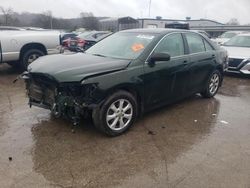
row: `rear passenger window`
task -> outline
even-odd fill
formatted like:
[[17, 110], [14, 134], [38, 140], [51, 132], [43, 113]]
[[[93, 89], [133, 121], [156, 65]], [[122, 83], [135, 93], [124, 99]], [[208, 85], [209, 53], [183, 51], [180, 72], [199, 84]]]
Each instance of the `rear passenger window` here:
[[205, 40], [204, 39], [204, 43], [205, 45], [206, 51], [213, 51], [214, 50], [209, 43]]
[[165, 37], [160, 43], [155, 50], [156, 53], [167, 53], [172, 57], [174, 57], [184, 55], [184, 46], [183, 39], [181, 34], [172, 34], [170, 35]]
[[186, 35], [185, 33], [186, 37], [189, 48], [190, 53], [196, 53], [205, 52], [206, 50], [204, 45], [203, 40], [200, 36], [194, 33], [186, 33]]

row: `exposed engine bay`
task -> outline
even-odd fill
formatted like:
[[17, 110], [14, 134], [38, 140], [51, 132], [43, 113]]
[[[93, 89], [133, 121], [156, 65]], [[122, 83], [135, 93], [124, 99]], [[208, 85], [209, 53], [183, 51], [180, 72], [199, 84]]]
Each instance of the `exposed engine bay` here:
[[78, 124], [81, 116], [87, 116], [92, 109], [98, 105], [93, 103], [94, 99], [93, 93], [97, 88], [95, 84], [88, 85], [84, 85], [78, 82], [74, 83], [58, 83], [54, 78], [49, 75], [42, 74], [36, 73], [32, 73], [24, 72], [21, 76], [25, 81], [26, 85], [27, 95], [29, 99], [29, 103], [30, 107], [37, 106], [45, 109], [49, 109], [56, 118], [63, 117], [71, 120], [74, 125]]

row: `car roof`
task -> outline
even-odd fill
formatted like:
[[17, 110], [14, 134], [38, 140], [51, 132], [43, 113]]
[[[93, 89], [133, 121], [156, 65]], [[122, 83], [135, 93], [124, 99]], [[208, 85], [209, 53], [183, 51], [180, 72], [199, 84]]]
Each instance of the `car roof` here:
[[197, 32], [201, 32], [208, 33], [206, 31], [202, 30], [189, 30], [192, 31]]
[[112, 31], [99, 31], [93, 30], [91, 31], [86, 31], [81, 33], [81, 34], [86, 33], [90, 33], [88, 34], [92, 33], [90, 34], [103, 33], [110, 33]]
[[189, 31], [191, 30], [176, 29], [160, 28], [144, 28], [140, 29], [132, 29], [120, 31], [121, 32], [129, 32], [133, 33], [131, 32], [138, 33], [150, 33], [161, 34], [165, 34], [178, 31], [180, 32], [181, 31]]

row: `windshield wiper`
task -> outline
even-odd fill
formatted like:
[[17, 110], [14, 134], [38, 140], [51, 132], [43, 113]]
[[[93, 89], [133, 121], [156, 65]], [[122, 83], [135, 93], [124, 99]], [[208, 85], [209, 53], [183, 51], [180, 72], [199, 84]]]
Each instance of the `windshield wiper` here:
[[106, 57], [106, 56], [99, 54], [93, 54], [91, 55], [102, 57]]

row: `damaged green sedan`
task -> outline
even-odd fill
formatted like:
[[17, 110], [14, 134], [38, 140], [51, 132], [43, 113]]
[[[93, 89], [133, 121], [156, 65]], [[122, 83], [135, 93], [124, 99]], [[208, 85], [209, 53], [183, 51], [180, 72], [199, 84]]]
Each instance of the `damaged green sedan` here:
[[41, 57], [28, 66], [28, 72], [22, 73], [22, 78], [26, 80], [26, 85], [30, 106], [37, 106], [51, 110], [56, 117], [67, 117], [75, 124], [79, 123], [80, 117], [86, 114], [91, 114], [95, 125], [98, 129], [108, 135], [115, 136], [122, 134], [129, 129], [139, 115], [154, 108], [168, 104], [184, 98], [193, 94], [198, 93], [205, 97], [213, 97], [217, 92], [222, 83], [223, 77], [223, 73], [227, 59], [227, 53], [222, 49], [214, 44], [207, 38], [195, 32], [180, 30], [156, 29], [135, 29], [116, 33], [104, 39], [83, 53], [54, 55]]

